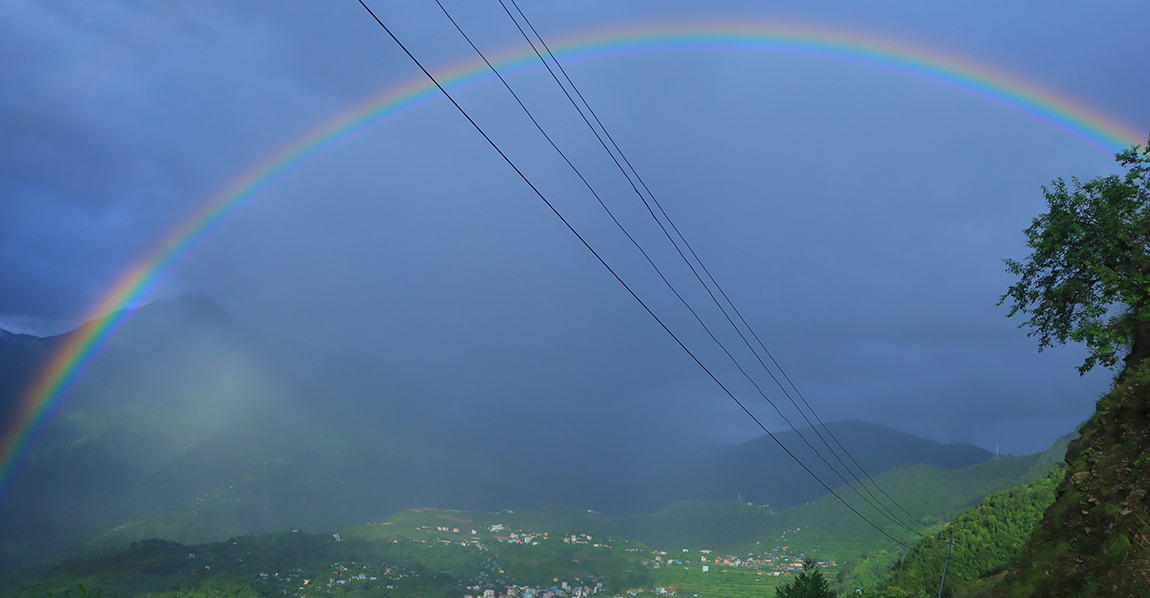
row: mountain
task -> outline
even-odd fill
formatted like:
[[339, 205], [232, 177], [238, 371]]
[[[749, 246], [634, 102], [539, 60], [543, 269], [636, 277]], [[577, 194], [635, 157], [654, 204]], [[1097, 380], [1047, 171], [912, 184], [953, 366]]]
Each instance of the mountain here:
[[0, 329], [0, 422], [10, 421], [14, 415], [18, 401], [27, 387], [31, 382], [40, 365], [58, 345], [59, 338], [42, 338], [24, 334], [15, 334]]
[[[825, 428], [807, 428], [775, 434], [779, 443], [767, 436], [759, 437], [715, 455], [697, 459], [673, 473], [673, 478], [666, 482], [666, 491], [680, 500], [710, 501], [740, 499], [779, 508], [810, 502], [827, 493], [827, 489], [817, 481], [780, 447], [780, 443], [831, 488], [856, 480], [845, 472], [849, 469], [862, 477], [860, 470], [876, 475], [893, 467], [910, 464], [931, 465], [951, 470], [964, 468], [987, 461], [994, 456], [990, 452], [970, 444], [942, 444], [890, 429], [877, 424], [855, 421], [829, 423]], [[829, 464], [819, 458], [814, 449], [829, 456], [828, 445], [837, 448], [840, 442], [859, 462], [838, 461], [828, 457]]]
[[[654, 512], [680, 500], [728, 500], [738, 497], [776, 509], [817, 499], [825, 490], [762, 437], [736, 447], [723, 447], [651, 421], [646, 413], [591, 414], [577, 402], [538, 401], [529, 409], [509, 408], [498, 398], [477, 396], [439, 397], [389, 367], [357, 357], [317, 350], [289, 337], [264, 331], [236, 320], [206, 298], [190, 296], [143, 306], [132, 316], [56, 410], [0, 506], [0, 569], [42, 559], [95, 534], [110, 544], [144, 533], [189, 544], [298, 526], [316, 532], [383, 517], [416, 506], [491, 510], [564, 504], [615, 514]], [[988, 460], [989, 453], [968, 445], [942, 445], [872, 424], [842, 421], [828, 427], [872, 475], [912, 463], [947, 470]], [[79, 331], [49, 338], [0, 334], [0, 394], [11, 404], [52, 351]], [[817, 463], [796, 432], [777, 435], [808, 463]], [[828, 471], [821, 472], [833, 487], [841, 483]], [[799, 431], [812, 442], [818, 441], [807, 428]]]

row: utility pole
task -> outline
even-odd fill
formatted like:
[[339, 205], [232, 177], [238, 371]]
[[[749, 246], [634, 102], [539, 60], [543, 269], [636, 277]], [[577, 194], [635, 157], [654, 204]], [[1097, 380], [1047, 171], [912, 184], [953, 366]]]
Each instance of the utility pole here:
[[951, 549], [954, 545], [953, 540], [953, 533], [949, 531], [949, 538], [947, 544], [947, 552], [939, 588], [938, 598], [942, 598], [943, 588], [945, 581], [945, 577], [949, 560]]

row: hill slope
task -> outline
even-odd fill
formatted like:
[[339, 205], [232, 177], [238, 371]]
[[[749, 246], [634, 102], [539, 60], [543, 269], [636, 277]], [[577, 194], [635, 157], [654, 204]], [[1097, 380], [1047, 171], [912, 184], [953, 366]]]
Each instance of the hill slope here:
[[1056, 499], [1034, 531], [1026, 551], [997, 590], [995, 596], [1013, 597], [1143, 596], [1150, 590], [1150, 361], [1144, 360], [1124, 371], [1112, 391], [1099, 400], [1095, 413], [1081, 428], [1081, 438], [1070, 445], [1066, 455], [1067, 475], [1058, 488]]
[[[879, 595], [885, 598], [903, 598], [937, 593], [947, 551], [947, 542], [953, 539], [943, 595], [953, 595], [959, 588], [963, 596], [984, 595], [984, 587], [992, 585], [1020, 556], [1033, 529], [1045, 510], [1054, 500], [1055, 490], [1064, 473], [1064, 468], [1056, 467], [1050, 474], [1032, 483], [998, 491], [986, 497], [979, 506], [965, 511], [953, 520], [946, 530], [935, 533], [922, 540], [898, 562], [888, 580], [881, 584]], [[853, 576], [839, 574], [849, 584]]]
[[[825, 495], [827, 490], [790, 457], [774, 440], [764, 435], [716, 455], [696, 460], [673, 472], [673, 478], [664, 491], [681, 500], [731, 500], [741, 496], [743, 500], [781, 508], [809, 502]], [[834, 471], [845, 472], [844, 464], [829, 458], [830, 467], [818, 457], [813, 447], [828, 455], [827, 445], [834, 446], [839, 443], [854, 455], [864, 470], [874, 476], [893, 467], [911, 464], [925, 464], [952, 470], [964, 468], [990, 460], [993, 453], [969, 444], [941, 444], [864, 421], [832, 422], [824, 429], [803, 428], [796, 432], [789, 431], [775, 434], [780, 442], [832, 488], [855, 480], [844, 473], [841, 478]], [[857, 468], [848, 462], [852, 470]]]

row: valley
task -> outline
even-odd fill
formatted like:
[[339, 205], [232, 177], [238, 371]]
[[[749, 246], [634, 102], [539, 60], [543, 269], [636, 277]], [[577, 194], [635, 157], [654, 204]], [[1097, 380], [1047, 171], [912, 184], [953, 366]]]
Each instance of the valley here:
[[[610, 516], [571, 507], [487, 512], [421, 508], [399, 512], [385, 521], [349, 526], [332, 533], [316, 534], [294, 529], [260, 536], [241, 536], [194, 546], [154, 539], [131, 541], [116, 549], [89, 547], [51, 565], [31, 568], [6, 579], [0, 590], [13, 597], [60, 596], [81, 586], [124, 598], [147, 595], [187, 596], [356, 596], [472, 598], [497, 596], [547, 598], [580, 598], [600, 594], [607, 596], [670, 595], [710, 598], [759, 596], [792, 579], [809, 557], [843, 593], [855, 588], [868, 593], [889, 587], [916, 587], [910, 576], [926, 574], [929, 586], [938, 564], [937, 543], [925, 542], [908, 555], [883, 542], [843, 538], [824, 546], [836, 530], [822, 521], [806, 521], [807, 526], [782, 529], [771, 525], [795, 525], [798, 514], [775, 511], [765, 506], [742, 503], [679, 503], [656, 515]], [[1016, 555], [1034, 517], [1052, 500], [1053, 478], [1037, 481], [1035, 499], [1023, 488], [997, 493], [955, 518], [957, 534], [966, 543], [989, 521], [1016, 519], [1019, 507], [1031, 513], [1006, 536], [995, 527], [997, 542], [1011, 544]], [[956, 555], [954, 582], [968, 585], [1001, 570], [1002, 565]], [[754, 521], [758, 526], [741, 540], [718, 549], [706, 541], [734, 528], [744, 529]]]
[[[883, 588], [913, 546], [992, 494], [1038, 480], [1065, 455], [1069, 434], [1042, 454], [998, 457], [971, 445], [941, 444], [865, 422], [832, 422], [820, 431], [842, 442], [874, 478], [860, 484], [823, 464], [812, 471], [835, 484], [830, 495], [766, 436], [735, 446], [717, 445], [630, 419], [585, 420], [560, 406], [542, 420], [555, 422], [553, 430], [507, 412], [491, 413], [440, 397], [377, 364], [322, 352], [242, 324], [206, 299], [186, 297], [141, 308], [69, 399], [0, 509], [0, 543], [8, 571], [2, 595], [22, 598], [99, 588], [104, 596], [310, 596], [333, 595], [574, 598], [644, 594], [735, 598], [759, 596], [794, 577], [807, 557], [842, 591]], [[4, 349], [27, 364], [66, 339], [8, 336]], [[814, 429], [776, 434], [787, 449], [811, 464]], [[906, 518], [892, 518], [870, 499], [879, 490], [908, 511]], [[474, 442], [476, 428], [495, 438], [511, 435], [517, 442]], [[564, 441], [541, 442], [563, 429]]]
[[[663, 423], [644, 410], [590, 419], [581, 404], [557, 402], [525, 412], [435, 395], [383, 365], [320, 350], [240, 323], [207, 299], [189, 296], [140, 308], [62, 405], [0, 505], [0, 569], [29, 565], [79, 546], [103, 550], [156, 537], [189, 545], [294, 528], [318, 532], [388, 517], [416, 506], [490, 511], [543, 509], [554, 505], [576, 505], [615, 517], [572, 521], [588, 533], [604, 532], [659, 545], [683, 538], [700, 548], [736, 547], [797, 526], [833, 545], [840, 538], [875, 539], [825, 499], [825, 490], [765, 436], [734, 446], [719, 445]], [[976, 503], [988, 492], [1014, 484], [1034, 473], [1038, 457], [992, 459], [993, 454], [972, 445], [942, 444], [865, 422], [833, 422], [827, 426], [879, 483], [935, 521]], [[807, 444], [810, 428], [776, 436], [834, 488], [848, 480], [817, 461]], [[5, 350], [31, 364], [50, 346], [70, 340], [67, 336], [6, 338]], [[765, 507], [746, 512], [704, 508], [695, 519], [694, 504], [726, 504], [737, 498]], [[800, 522], [819, 519], [843, 526], [832, 533]], [[2, 380], [8, 397], [24, 380], [16, 376]], [[847, 488], [860, 510], [870, 508]], [[941, 484], [949, 489], [935, 494], [925, 489]], [[513, 442], [482, 441], [509, 436]]]
[[[942, 444], [865, 422], [837, 422], [775, 435], [796, 456], [815, 464], [811, 441], [826, 433], [847, 446], [871, 479], [850, 480], [826, 463], [812, 472], [835, 482], [829, 494], [766, 436], [726, 447], [651, 428], [637, 436], [635, 419], [581, 421], [556, 411], [552, 431], [505, 413], [494, 415], [436, 396], [380, 365], [328, 354], [244, 325], [204, 299], [189, 297], [142, 307], [66, 404], [0, 509], [0, 541], [6, 571], [0, 595], [16, 597], [217, 598], [372, 596], [395, 598], [566, 598], [652, 596], [747, 598], [772, 595], [773, 589], [796, 578], [808, 558], [838, 593], [898, 598], [932, 590], [947, 533], [961, 538], [949, 587], [970, 598], [999, 582], [1053, 495], [1072, 433], [1039, 454], [997, 456], [972, 445]], [[63, 339], [7, 335], [1, 348], [18, 363], [33, 363]], [[474, 442], [476, 425], [496, 439], [515, 429], [517, 442]], [[877, 491], [906, 512], [899, 518], [874, 499]], [[559, 430], [566, 432], [562, 441], [537, 442]]]

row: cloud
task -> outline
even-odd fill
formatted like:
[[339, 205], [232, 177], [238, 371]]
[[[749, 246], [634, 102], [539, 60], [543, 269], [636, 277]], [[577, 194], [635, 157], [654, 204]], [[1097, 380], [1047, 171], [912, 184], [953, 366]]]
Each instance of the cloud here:
[[[1043, 447], [1056, 420], [1072, 426], [1106, 379], [1077, 380], [1072, 353], [1040, 356], [994, 303], [1007, 284], [1000, 259], [1024, 254], [1020, 232], [1042, 208], [1038, 186], [1057, 176], [1092, 176], [1114, 170], [1110, 158], [999, 106], [893, 73], [807, 58], [712, 52], [602, 59], [570, 64], [572, 75], [748, 319], [831, 419], [868, 419], [952, 440], [989, 438], [1002, 417], [1033, 415], [1040, 430], [1015, 442], [1030, 451]], [[390, 362], [434, 386], [504, 405], [540, 397], [576, 397], [590, 408], [617, 403], [639, 411], [667, 397], [690, 420], [702, 400], [726, 400], [449, 106], [440, 102], [370, 132], [292, 176], [195, 252], [161, 292], [201, 289], [247, 320], [324, 345]], [[257, 2], [235, 4], [95, 2], [57, 3], [7, 2], [0, 9], [0, 176], [0, 278], [0, 322], [51, 332], [75, 323], [117, 277], [206, 199], [284, 145], [373, 95], [419, 74], [353, 3]], [[1144, 6], [994, 8], [898, 2], [863, 9], [838, 3], [603, 3], [551, 3], [531, 8], [536, 24], [549, 36], [673, 20], [802, 20], [930, 46], [1012, 71], [1124, 119], [1140, 119], [1150, 80], [1124, 57], [1144, 44]], [[461, 93], [461, 101], [700, 355], [719, 369], [726, 360], [633, 251], [497, 86]], [[678, 260], [542, 72], [513, 81], [623, 219], [661, 261]], [[432, 4], [380, 7], [414, 51], [436, 68], [473, 58]], [[505, 18], [477, 4], [449, 3], [486, 49], [523, 45]], [[713, 435], [749, 433], [737, 412], [699, 424]], [[681, 265], [667, 266], [681, 289], [695, 284]], [[687, 295], [708, 310], [709, 298], [696, 288]], [[962, 434], [935, 430], [937, 421], [954, 422]]]

